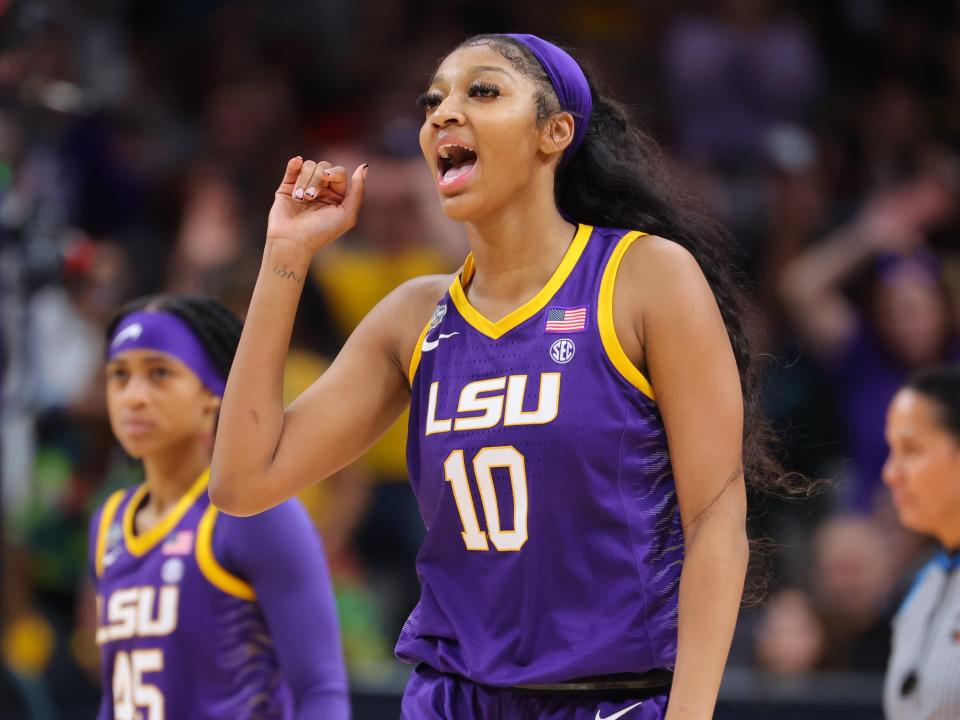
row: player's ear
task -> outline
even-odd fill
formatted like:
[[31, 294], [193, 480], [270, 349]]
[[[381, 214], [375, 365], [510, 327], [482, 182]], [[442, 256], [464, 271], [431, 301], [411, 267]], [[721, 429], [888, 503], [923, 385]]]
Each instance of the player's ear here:
[[562, 154], [572, 141], [574, 133], [574, 118], [570, 113], [565, 111], [554, 114], [545, 122], [540, 135], [539, 150], [548, 155]]

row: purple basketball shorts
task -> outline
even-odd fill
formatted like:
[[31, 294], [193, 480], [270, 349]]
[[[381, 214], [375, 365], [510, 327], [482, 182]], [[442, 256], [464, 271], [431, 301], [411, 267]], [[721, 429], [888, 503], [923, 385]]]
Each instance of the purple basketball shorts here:
[[413, 671], [402, 700], [401, 720], [661, 720], [665, 715], [669, 693], [660, 691], [620, 690], [609, 693], [597, 692], [573, 693], [565, 691], [561, 693], [533, 692], [519, 689], [494, 687], [478, 684], [457, 675], [444, 674], [422, 664]]

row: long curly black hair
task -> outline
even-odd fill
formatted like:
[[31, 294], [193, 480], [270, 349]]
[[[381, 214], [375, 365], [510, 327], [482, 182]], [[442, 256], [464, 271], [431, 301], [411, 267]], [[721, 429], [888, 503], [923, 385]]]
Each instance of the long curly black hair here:
[[[656, 141], [633, 123], [625, 107], [601, 90], [587, 72], [593, 107], [582, 144], [572, 156], [558, 166], [555, 184], [556, 207], [569, 219], [596, 226], [643, 230], [681, 245], [693, 255], [705, 276], [717, 302], [735, 356], [742, 386], [744, 413], [743, 472], [751, 494], [761, 493], [790, 498], [805, 498], [817, 492], [817, 485], [794, 473], [785, 473], [773, 448], [774, 435], [762, 409], [759, 365], [753, 353], [746, 325], [745, 277], [739, 267], [743, 254], [724, 227], [707, 213], [670, 175], [665, 156]], [[490, 46], [537, 86], [535, 99], [538, 122], [544, 122], [561, 108], [548, 76], [535, 56], [521, 43], [505, 36], [484, 34], [468, 38], [459, 47]], [[770, 541], [753, 538], [752, 547], [753, 578], [746, 597], [757, 600], [763, 593], [766, 571], [761, 568], [769, 561]]]
[[[594, 226], [636, 229], [671, 240], [688, 250], [697, 261], [710, 286], [720, 310], [735, 355], [743, 391], [744, 413], [744, 472], [749, 486], [754, 489], [785, 489], [787, 480], [770, 448], [771, 433], [761, 407], [759, 379], [745, 323], [744, 276], [736, 269], [741, 253], [725, 228], [682, 192], [670, 175], [663, 153], [656, 142], [631, 121], [624, 106], [600, 91], [588, 74], [593, 108], [582, 144], [572, 156], [558, 167], [555, 185], [556, 205], [566, 217]], [[541, 123], [560, 110], [559, 101], [547, 75], [537, 58], [521, 43], [505, 36], [484, 34], [468, 38], [459, 47], [490, 46], [536, 84], [537, 119]]]

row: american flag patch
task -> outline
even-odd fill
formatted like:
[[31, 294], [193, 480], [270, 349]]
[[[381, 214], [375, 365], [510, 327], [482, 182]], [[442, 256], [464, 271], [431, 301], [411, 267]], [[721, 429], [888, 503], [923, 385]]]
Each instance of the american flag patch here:
[[575, 332], [582, 331], [586, 328], [587, 307], [583, 306], [581, 307], [567, 308], [548, 308], [545, 327], [545, 332]]
[[162, 555], [187, 555], [191, 553], [193, 549], [194, 532], [190, 530], [183, 530], [167, 538], [162, 547]]

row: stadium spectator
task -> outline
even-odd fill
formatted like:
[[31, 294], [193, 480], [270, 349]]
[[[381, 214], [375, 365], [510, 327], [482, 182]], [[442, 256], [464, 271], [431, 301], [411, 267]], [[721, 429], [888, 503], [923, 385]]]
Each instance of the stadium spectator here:
[[[852, 460], [848, 481], [840, 486], [844, 506], [866, 511], [874, 507], [884, 458], [883, 419], [885, 406], [911, 371], [955, 357], [960, 353], [954, 309], [945, 287], [939, 260], [924, 244], [927, 234], [950, 218], [956, 207], [954, 190], [945, 181], [946, 164], [940, 163], [928, 173], [871, 197], [857, 217], [796, 258], [784, 271], [781, 287], [782, 296], [802, 346], [829, 374], [846, 438], [846, 449]], [[849, 286], [855, 273], [866, 270], [857, 299], [852, 296]]]

